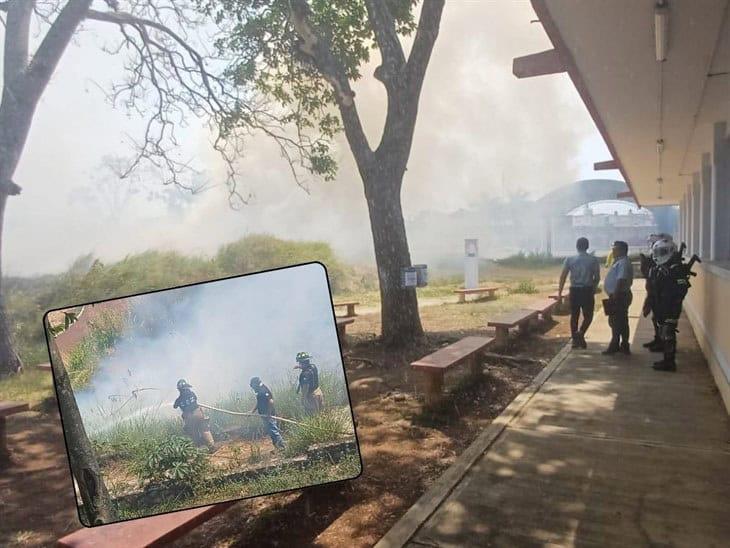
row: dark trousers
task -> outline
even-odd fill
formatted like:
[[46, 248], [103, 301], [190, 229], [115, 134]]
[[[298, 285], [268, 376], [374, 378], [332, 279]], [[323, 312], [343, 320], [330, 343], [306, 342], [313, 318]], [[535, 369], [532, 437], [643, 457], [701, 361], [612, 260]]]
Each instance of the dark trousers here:
[[[593, 319], [595, 304], [595, 293], [593, 287], [571, 287], [569, 292], [570, 298], [570, 307], [571, 315], [570, 320], [571, 334], [574, 339], [579, 332], [581, 336], [585, 334]], [[579, 330], [578, 325], [581, 310], [583, 315], [583, 320]]]
[[608, 318], [612, 333], [611, 346], [617, 347], [621, 344], [629, 345], [629, 330], [628, 313], [630, 305], [632, 301], [632, 293], [628, 290], [627, 292], [615, 293], [613, 297], [613, 312]]

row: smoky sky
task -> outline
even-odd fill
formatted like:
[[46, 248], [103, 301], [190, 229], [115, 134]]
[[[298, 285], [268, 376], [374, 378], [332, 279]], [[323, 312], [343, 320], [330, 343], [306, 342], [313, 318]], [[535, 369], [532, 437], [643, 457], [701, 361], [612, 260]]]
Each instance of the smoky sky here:
[[121, 395], [123, 404], [135, 389], [152, 388], [138, 393], [140, 397], [129, 409], [140, 409], [140, 402], [150, 405], [173, 402], [177, 395], [176, 382], [182, 377], [192, 384], [200, 401], [213, 405], [235, 392], [254, 401], [249, 386], [250, 377], [257, 376], [269, 384], [296, 378], [294, 369], [296, 353], [308, 351], [321, 370], [329, 370], [341, 376], [344, 384], [344, 374], [324, 269], [317, 263], [129, 298], [136, 326], [155, 321], [156, 329], [151, 331], [135, 327], [124, 333], [111, 355], [102, 361], [89, 387], [76, 393], [79, 406], [91, 426], [100, 426], [99, 416], [91, 413], [92, 409], [104, 408], [107, 415], [119, 407], [117, 415], [124, 416], [119, 404], [111, 404], [108, 396]]
[[[239, 190], [253, 197], [239, 212], [231, 209], [220, 181], [223, 166], [210, 147], [208, 132], [194, 119], [183, 133], [182, 155], [191, 155], [204, 167], [213, 187], [193, 197], [170, 187], [156, 193], [157, 180], [149, 173], [132, 185], [119, 181], [101, 167], [107, 158], [123, 158], [131, 154], [130, 139], [140, 135], [142, 121], [120, 109], [112, 109], [99, 88], [106, 89], [123, 75], [123, 57], [104, 54], [100, 46], [114, 40], [116, 29], [89, 23], [65, 54], [39, 106], [16, 178], [24, 193], [9, 200], [3, 246], [5, 274], [29, 274], [61, 271], [80, 255], [90, 252], [108, 261], [151, 248], [178, 250], [190, 254], [209, 254], [222, 244], [253, 233], [267, 233], [286, 238], [326, 240], [346, 259], [373, 263], [372, 241], [362, 184], [343, 136], [335, 141], [339, 172], [335, 181], [309, 180], [307, 193], [296, 185], [277, 148], [263, 136], [250, 140], [240, 164]], [[447, 212], [468, 208], [488, 197], [523, 191], [535, 196], [582, 178], [593, 177], [592, 164], [610, 157], [569, 78], [565, 74], [518, 80], [512, 74], [512, 58], [552, 48], [528, 2], [448, 2], [445, 8], [439, 35], [425, 79], [414, 140], [402, 193], [405, 222], [426, 211]], [[378, 58], [362, 70], [364, 77], [355, 84], [357, 105], [372, 148], [378, 144], [385, 113], [385, 95], [381, 84], [372, 77]], [[419, 237], [413, 256], [426, 255], [428, 242], [441, 243], [439, 226], [433, 226], [433, 235]]]

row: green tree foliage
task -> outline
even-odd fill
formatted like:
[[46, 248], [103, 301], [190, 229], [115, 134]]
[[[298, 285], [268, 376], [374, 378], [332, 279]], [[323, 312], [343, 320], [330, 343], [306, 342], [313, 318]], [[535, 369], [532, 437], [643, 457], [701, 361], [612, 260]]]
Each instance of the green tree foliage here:
[[[200, 9], [215, 20], [226, 32], [215, 43], [222, 55], [231, 56], [235, 59], [227, 74], [237, 86], [254, 89], [277, 102], [285, 113], [279, 120], [296, 128], [294, 149], [303, 154], [303, 168], [328, 180], [334, 178], [337, 166], [331, 151], [331, 138], [342, 129], [341, 119], [336, 113], [338, 84], [332, 85], [332, 78], [313, 63], [304, 41], [295, 27], [292, 14], [297, 8], [288, 0], [197, 0]], [[361, 79], [361, 67], [370, 60], [372, 50], [377, 49], [374, 28], [369, 19], [365, 2], [356, 0], [316, 0], [309, 3], [311, 22], [326, 35], [332, 57], [342, 66], [344, 77], [351, 81]], [[412, 0], [386, 0], [386, 4], [393, 18], [395, 31], [402, 36], [410, 35], [416, 27], [413, 11], [416, 2]], [[248, 108], [240, 108], [225, 119], [227, 128], [256, 125]]]

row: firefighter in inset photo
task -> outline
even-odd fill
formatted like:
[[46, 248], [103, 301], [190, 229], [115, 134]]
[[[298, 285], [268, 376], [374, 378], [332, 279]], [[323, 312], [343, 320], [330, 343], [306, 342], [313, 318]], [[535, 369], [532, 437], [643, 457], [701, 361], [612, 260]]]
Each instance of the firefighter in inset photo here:
[[319, 385], [318, 369], [312, 361], [311, 355], [306, 352], [299, 352], [296, 356], [297, 365], [293, 368], [301, 370], [296, 391], [301, 397], [303, 405], [307, 414], [311, 415], [319, 413], [323, 409], [324, 403], [324, 398], [323, 393]]
[[275, 418], [275, 411], [273, 395], [270, 389], [263, 383], [259, 377], [253, 377], [250, 381], [250, 386], [256, 394], [256, 403], [251, 412], [251, 413], [258, 412], [263, 423], [264, 427], [276, 449], [284, 450], [286, 446]]
[[174, 409], [180, 408], [182, 412], [183, 426], [185, 432], [198, 446], [205, 445], [212, 451], [215, 449], [215, 444], [210, 430], [209, 421], [198, 404], [196, 394], [192, 391], [192, 387], [184, 378], [177, 381], [177, 388], [180, 394], [173, 404]]

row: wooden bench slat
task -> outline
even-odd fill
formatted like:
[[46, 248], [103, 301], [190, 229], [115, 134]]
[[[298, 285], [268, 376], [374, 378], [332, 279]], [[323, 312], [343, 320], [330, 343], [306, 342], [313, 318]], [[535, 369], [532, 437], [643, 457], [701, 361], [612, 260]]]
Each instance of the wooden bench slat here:
[[549, 298], [532, 301], [522, 307], [529, 310], [535, 310], [541, 313], [547, 312], [557, 305], [557, 301]]
[[493, 286], [489, 287], [484, 287], [468, 289], [459, 289], [453, 291], [456, 293], [460, 293], [467, 294], [485, 292], [494, 292], [500, 288], [497, 286]]
[[495, 340], [491, 337], [484, 337], [470, 336], [462, 339], [450, 345], [411, 363], [412, 369], [428, 371], [448, 369], [456, 365], [466, 358], [490, 345]]
[[236, 502], [227, 502], [214, 505], [135, 520], [78, 530], [58, 540], [57, 546], [65, 548], [89, 548], [101, 546], [112, 548], [144, 548], [161, 546], [180, 537], [206, 521], [228, 509]]
[[0, 401], [0, 417], [6, 417], [11, 415], [29, 410], [29, 404], [25, 402], [7, 401]]
[[535, 310], [521, 309], [517, 309], [511, 311], [505, 312], [488, 321], [488, 326], [501, 327], [514, 327], [535, 317], [539, 313]]
[[333, 306], [338, 307], [344, 307], [349, 306], [358, 305], [361, 303], [354, 301], [352, 302], [343, 302], [333, 303]]
[[351, 324], [355, 321], [355, 319], [351, 317], [339, 317], [335, 319], [338, 327], [339, 327]]

